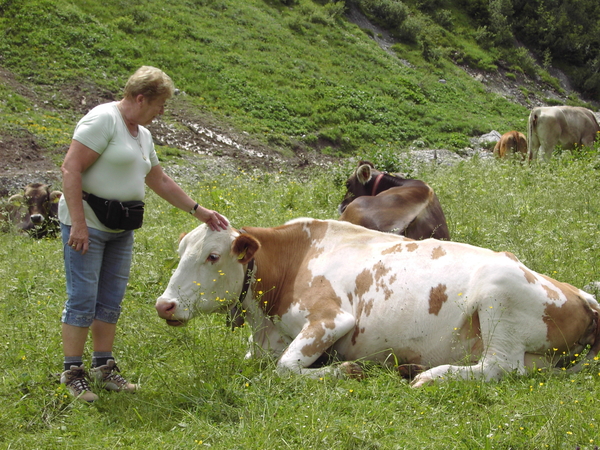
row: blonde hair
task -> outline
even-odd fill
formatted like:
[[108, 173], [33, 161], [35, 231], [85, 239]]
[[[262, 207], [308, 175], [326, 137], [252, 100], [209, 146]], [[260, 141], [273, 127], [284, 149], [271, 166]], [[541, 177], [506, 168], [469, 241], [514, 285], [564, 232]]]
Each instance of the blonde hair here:
[[124, 89], [124, 97], [136, 97], [141, 94], [150, 101], [163, 97], [170, 98], [173, 94], [175, 90], [174, 84], [171, 78], [160, 69], [150, 66], [141, 66], [128, 80]]

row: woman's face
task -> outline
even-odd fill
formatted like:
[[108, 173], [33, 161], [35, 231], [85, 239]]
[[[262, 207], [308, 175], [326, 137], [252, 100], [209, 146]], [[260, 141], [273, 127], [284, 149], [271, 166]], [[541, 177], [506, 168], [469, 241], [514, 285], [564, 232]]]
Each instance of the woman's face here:
[[141, 108], [140, 115], [138, 123], [145, 126], [150, 124], [158, 115], [164, 114], [164, 109], [168, 96], [165, 96], [150, 100], [144, 97], [141, 104]]

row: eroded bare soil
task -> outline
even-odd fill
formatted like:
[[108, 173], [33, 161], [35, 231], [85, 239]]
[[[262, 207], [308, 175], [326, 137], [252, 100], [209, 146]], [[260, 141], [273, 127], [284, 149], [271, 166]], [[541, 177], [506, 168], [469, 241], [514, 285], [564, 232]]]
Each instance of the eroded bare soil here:
[[[302, 168], [327, 164], [333, 160], [309, 149], [297, 147], [290, 156], [284, 156], [275, 149], [253, 139], [247, 135], [216, 121], [207, 115], [193, 109], [183, 94], [173, 98], [169, 103], [165, 118], [158, 118], [148, 127], [152, 133], [155, 144], [179, 149], [184, 161], [167, 168], [175, 176], [194, 176], [194, 169], [185, 170], [183, 166], [200, 167], [204, 171], [219, 173], [232, 170], [273, 170]], [[67, 150], [67, 146], [50, 153], [28, 130], [20, 129], [8, 134], [0, 134], [0, 197], [15, 192], [32, 181], [61, 185], [59, 165]], [[45, 108], [52, 110], [52, 103], [60, 99], [62, 109], [66, 107], [75, 112], [75, 117], [81, 117], [96, 105], [115, 100], [114, 95], [90, 85], [64, 86], [58, 90], [37, 86], [35, 91], [17, 82], [10, 72], [0, 68], [0, 79], [21, 95], [31, 100], [33, 104], [43, 104]]]

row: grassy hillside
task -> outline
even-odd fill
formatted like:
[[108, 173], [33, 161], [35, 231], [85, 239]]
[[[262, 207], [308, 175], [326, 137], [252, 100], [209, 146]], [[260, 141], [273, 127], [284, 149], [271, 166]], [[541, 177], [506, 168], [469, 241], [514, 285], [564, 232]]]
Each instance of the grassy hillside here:
[[[458, 9], [452, 11], [453, 33], [446, 30], [415, 10], [415, 32], [427, 31], [428, 41], [397, 43], [389, 53], [381, 49], [369, 34], [346, 19], [344, 2], [320, 2], [305, 0], [286, 2], [258, 0], [173, 0], [169, 2], [121, 0], [92, 1], [88, 0], [3, 0], [0, 4], [0, 67], [10, 71], [40, 97], [37, 103], [21, 95], [0, 79], [0, 134], [23, 132], [32, 133], [47, 147], [67, 145], [74, 122], [80, 113], [74, 114], [73, 100], [62, 92], [76, 88], [84, 95], [91, 85], [118, 96], [129, 74], [142, 64], [156, 65], [170, 74], [192, 108], [210, 115], [281, 150], [300, 146], [334, 154], [346, 154], [383, 145], [403, 149], [417, 139], [429, 147], [459, 149], [468, 145], [468, 138], [494, 130], [526, 129], [527, 108], [485, 91], [482, 85], [452, 63], [452, 59], [479, 69], [497, 70], [495, 54], [482, 49], [476, 41], [472, 22]], [[512, 78], [523, 69], [513, 66]]]

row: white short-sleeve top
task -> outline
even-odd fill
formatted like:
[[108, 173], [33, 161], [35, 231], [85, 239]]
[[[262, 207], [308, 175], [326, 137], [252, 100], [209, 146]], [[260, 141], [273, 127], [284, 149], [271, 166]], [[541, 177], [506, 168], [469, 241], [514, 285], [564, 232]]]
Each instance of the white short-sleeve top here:
[[[150, 131], [142, 126], [138, 126], [138, 135], [135, 137], [131, 135], [117, 106], [117, 101], [96, 106], [78, 122], [72, 138], [100, 154], [99, 158], [82, 175], [82, 187], [85, 191], [107, 199], [114, 199], [122, 201], [143, 200], [145, 195], [145, 177], [152, 168], [159, 163]], [[102, 225], [85, 200], [84, 209], [87, 226], [104, 231], [115, 231]], [[64, 196], [59, 201], [59, 221], [71, 226], [71, 219]]]

